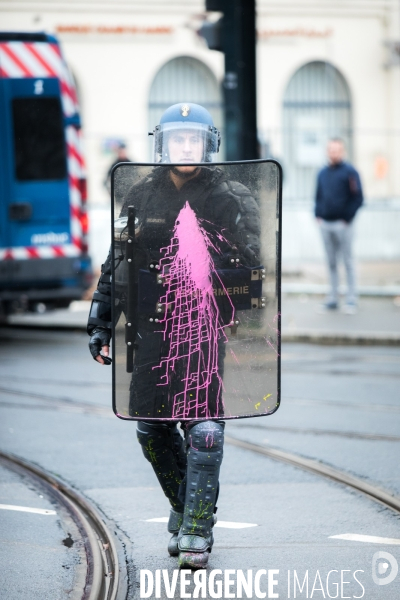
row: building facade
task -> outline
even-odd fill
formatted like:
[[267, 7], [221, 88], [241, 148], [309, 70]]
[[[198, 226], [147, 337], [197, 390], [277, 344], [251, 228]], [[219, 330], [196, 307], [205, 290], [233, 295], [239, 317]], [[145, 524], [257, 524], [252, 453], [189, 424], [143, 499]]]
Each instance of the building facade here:
[[[349, 157], [361, 173], [368, 205], [360, 217], [357, 252], [364, 257], [400, 257], [400, 243], [394, 229], [400, 226], [400, 57], [398, 43], [400, 39], [400, 13], [398, 0], [291, 0], [257, 0], [257, 88], [259, 136], [262, 155], [275, 157], [282, 162], [284, 170], [284, 255], [289, 261], [321, 256], [320, 243], [312, 219], [312, 205], [316, 172], [324, 164], [326, 140], [337, 135], [345, 140]], [[153, 159], [149, 135], [166, 106], [179, 101], [199, 102], [210, 110], [217, 125], [223, 129], [223, 86], [224, 61], [221, 53], [209, 50], [197, 33], [203, 19], [218, 16], [205, 14], [203, 0], [85, 0], [81, 2], [74, 0], [0, 0], [1, 30], [44, 31], [58, 36], [77, 85], [83, 116], [90, 204], [107, 207], [109, 200], [104, 181], [116, 142], [126, 142], [131, 159], [142, 163]], [[380, 237], [371, 245], [373, 231]]]

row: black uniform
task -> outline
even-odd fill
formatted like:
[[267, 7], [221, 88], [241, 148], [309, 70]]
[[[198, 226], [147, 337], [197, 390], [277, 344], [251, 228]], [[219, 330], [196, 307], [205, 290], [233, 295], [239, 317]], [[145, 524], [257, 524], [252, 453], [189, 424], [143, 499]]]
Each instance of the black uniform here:
[[[209, 405], [203, 422], [191, 421], [191, 415], [184, 421], [185, 443], [181, 437], [174, 422], [161, 420], [172, 415], [167, 404], [171, 394], [179, 393], [182, 379], [178, 368], [172, 381], [172, 387], [159, 386], [160, 371], [153, 368], [168, 351], [168, 336], [164, 338], [147, 316], [137, 311], [134, 369], [130, 391], [130, 414], [144, 416], [148, 410], [149, 416], [160, 415], [160, 421], [139, 422], [137, 434], [145, 456], [149, 460], [172, 507], [169, 530], [176, 535], [180, 531], [179, 549], [187, 548], [199, 553], [212, 545], [212, 519], [217, 495], [219, 470], [222, 459], [223, 437], [223, 422], [207, 421], [207, 417], [223, 416], [219, 387], [214, 377], [208, 390]], [[157, 167], [141, 182], [131, 188], [124, 203], [120, 217], [127, 216], [129, 206], [134, 206], [138, 222], [138, 228], [134, 261], [138, 287], [140, 270], [147, 271], [150, 263], [156, 264], [163, 256], [161, 249], [169, 245], [178, 214], [187, 201], [216, 249], [210, 249], [216, 269], [228, 267], [232, 256], [239, 257], [239, 265], [251, 267], [260, 264], [260, 218], [258, 205], [248, 188], [240, 183], [229, 180], [221, 169], [210, 166], [200, 168], [197, 177], [187, 180], [179, 191], [171, 180], [169, 168]], [[111, 256], [109, 255], [98, 284], [96, 309], [92, 311], [88, 326], [88, 333], [99, 327], [110, 327], [111, 273]], [[126, 310], [126, 285], [119, 285], [124, 279], [124, 260], [115, 271], [116, 303], [116, 314]], [[222, 378], [225, 341], [221, 338], [218, 342], [218, 374]], [[197, 503], [201, 500], [204, 515], [199, 519]], [[192, 487], [186, 492], [186, 479]], [[172, 546], [171, 554], [177, 553]], [[185, 506], [185, 516], [181, 526]]]
[[[187, 201], [216, 248], [210, 250], [216, 269], [227, 267], [232, 256], [238, 256], [241, 265], [254, 266], [259, 264], [260, 245], [260, 221], [258, 205], [247, 188], [240, 183], [228, 180], [223, 171], [217, 168], [203, 167], [195, 178], [188, 180], [179, 191], [169, 176], [169, 168], [155, 168], [151, 175], [132, 187], [127, 195], [120, 217], [127, 216], [129, 206], [134, 206], [138, 222], [137, 244], [135, 250], [135, 272], [138, 276], [140, 270], [148, 271], [149, 263], [158, 263], [162, 256], [161, 249], [168, 246], [177, 216]], [[135, 325], [138, 334], [135, 341], [134, 369], [131, 386], [130, 416], [144, 416], [166, 418], [171, 416], [168, 400], [172, 392], [170, 388], [159, 385], [160, 369], [154, 369], [160, 362], [160, 358], [168, 353], [168, 342], [164, 341], [159, 326], [149, 322], [148, 315], [138, 313]], [[111, 296], [111, 256], [103, 266], [98, 288], [104, 303], [103, 312], [107, 314], [106, 299]], [[202, 417], [222, 415], [221, 401], [218, 383], [214, 378], [208, 391], [209, 407]], [[125, 269], [123, 261], [116, 270], [117, 313], [125, 310], [126, 290], [124, 274], [117, 271]], [[225, 351], [224, 339], [219, 340], [219, 375], [223, 376], [223, 362]], [[174, 393], [178, 393], [182, 382], [178, 369], [174, 381]], [[118, 284], [119, 278], [123, 280], [123, 285]], [[93, 325], [102, 325], [98, 320]]]

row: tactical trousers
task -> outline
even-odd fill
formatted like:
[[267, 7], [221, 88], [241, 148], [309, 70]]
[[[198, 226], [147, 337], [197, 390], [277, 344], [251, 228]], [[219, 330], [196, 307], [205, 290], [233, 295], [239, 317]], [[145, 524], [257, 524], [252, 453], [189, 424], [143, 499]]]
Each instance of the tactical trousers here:
[[218, 495], [218, 479], [223, 453], [223, 438], [224, 422], [218, 421], [185, 422], [183, 427], [185, 438], [181, 436], [177, 427], [177, 423], [140, 421], [137, 425], [137, 436], [145, 457], [150, 463], [159, 481], [161, 488], [175, 511], [184, 513], [185, 505], [208, 502], [209, 508], [209, 519], [213, 515]]

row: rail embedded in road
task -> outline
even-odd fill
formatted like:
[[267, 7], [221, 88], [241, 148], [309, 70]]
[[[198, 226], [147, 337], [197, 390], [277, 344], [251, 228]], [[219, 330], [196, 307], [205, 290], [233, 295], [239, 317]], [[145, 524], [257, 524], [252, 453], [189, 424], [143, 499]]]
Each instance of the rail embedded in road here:
[[396, 497], [376, 486], [371, 485], [360, 479], [316, 460], [305, 458], [293, 453], [255, 444], [232, 437], [225, 436], [225, 442], [231, 445], [263, 455], [278, 461], [283, 462], [337, 482], [356, 490], [366, 495], [375, 501], [399, 513], [400, 513], [400, 498]]
[[81, 494], [56, 477], [39, 467], [14, 455], [0, 451], [0, 459], [5, 466], [22, 473], [39, 482], [53, 500], [64, 507], [77, 526], [82, 536], [86, 557], [87, 569], [83, 592], [81, 600], [122, 600], [127, 595], [126, 582], [120, 576], [120, 568], [114, 533], [110, 532], [99, 513]]

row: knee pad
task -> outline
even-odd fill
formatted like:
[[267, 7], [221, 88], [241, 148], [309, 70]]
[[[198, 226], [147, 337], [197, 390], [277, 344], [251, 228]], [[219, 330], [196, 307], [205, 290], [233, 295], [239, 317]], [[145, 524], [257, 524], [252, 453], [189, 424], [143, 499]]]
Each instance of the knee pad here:
[[188, 452], [191, 448], [195, 450], [209, 453], [220, 452], [222, 455], [224, 438], [224, 423], [212, 421], [202, 421], [188, 426], [187, 443]]
[[219, 423], [212, 421], [206, 421], [191, 425], [187, 435], [186, 445], [187, 449], [187, 459], [192, 468], [201, 469], [209, 473], [218, 472], [222, 462], [223, 456], [224, 430], [224, 424]]

